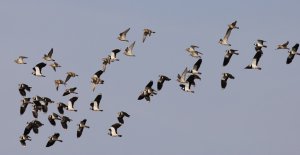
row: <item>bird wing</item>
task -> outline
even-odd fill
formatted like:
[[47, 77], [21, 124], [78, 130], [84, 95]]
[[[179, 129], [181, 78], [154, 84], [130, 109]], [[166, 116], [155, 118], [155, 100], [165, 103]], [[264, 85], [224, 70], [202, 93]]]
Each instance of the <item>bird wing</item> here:
[[152, 79], [146, 86], [145, 88], [151, 88], [153, 84], [153, 83]]
[[295, 53], [297, 52], [299, 45], [298, 43], [293, 46], [291, 51]]
[[221, 81], [221, 86], [224, 90], [225, 89], [227, 84], [227, 80], [223, 79]]
[[256, 53], [253, 58], [252, 60], [252, 64], [253, 66], [257, 66], [260, 59], [263, 53], [261, 52], [256, 52]]
[[157, 89], [160, 90], [161, 90], [163, 86], [164, 80], [159, 80], [157, 83]]
[[229, 62], [232, 56], [231, 52], [230, 54], [229, 51], [227, 51], [224, 57], [223, 66], [226, 66]]
[[48, 55], [51, 59], [53, 52], [53, 48], [51, 48], [51, 49], [48, 53]]
[[289, 41], [288, 41], [283, 44], [281, 45], [283, 46], [287, 46], [289, 43]]
[[121, 33], [119, 34], [122, 35], [126, 35], [130, 29], [129, 27], [128, 29], [127, 29]]
[[194, 64], [193, 69], [197, 71], [200, 67], [202, 62], [202, 59], [201, 58]]
[[223, 40], [228, 40], [229, 36], [230, 36], [231, 32], [232, 29], [230, 28], [228, 28], [224, 37]]
[[65, 84], [71, 77], [71, 75], [68, 74], [65, 80]]
[[286, 64], [290, 64], [292, 61], [295, 55], [296, 54], [293, 54], [290, 52], [288, 57], [287, 58]]
[[118, 128], [122, 126], [120, 123], [116, 123], [111, 126], [112, 127], [117, 131]]
[[99, 96], [98, 94], [94, 100], [95, 101], [96, 101], [98, 105], [99, 105], [102, 98], [102, 94], [99, 94]]
[[104, 72], [101, 70], [97, 71], [94, 75], [95, 77], [96, 75], [99, 79], [102, 74]]
[[51, 125], [55, 126], [56, 124], [55, 120], [51, 118], [53, 117], [50, 115], [49, 114], [48, 119]]
[[124, 124], [124, 120], [122, 116], [121, 118], [120, 116], [116, 119], [118, 119], [119, 123]]
[[22, 96], [26, 96], [26, 93], [24, 89], [19, 89], [19, 91]]
[[79, 126], [77, 130], [77, 138], [78, 138], [82, 135], [83, 129], [84, 128]]

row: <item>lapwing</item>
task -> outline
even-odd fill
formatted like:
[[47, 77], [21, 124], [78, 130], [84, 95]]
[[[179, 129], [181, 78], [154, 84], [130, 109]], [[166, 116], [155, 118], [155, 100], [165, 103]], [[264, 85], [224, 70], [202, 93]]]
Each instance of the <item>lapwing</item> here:
[[223, 45], [231, 46], [232, 45], [228, 43], [228, 39], [231, 33], [232, 29], [236, 28], [237, 30], [238, 28], [236, 25], [237, 21], [233, 22], [232, 24], [228, 25], [228, 28], [224, 37], [225, 38], [221, 38], [219, 41], [220, 44]]
[[66, 86], [66, 84], [63, 80], [59, 79], [60, 80], [54, 80], [55, 85], [57, 92], [59, 88], [59, 84], [60, 85], [62, 84]]
[[193, 92], [195, 91], [191, 90], [191, 86], [194, 85], [195, 85], [195, 81], [193, 80], [197, 79], [201, 79], [200, 78], [199, 76], [195, 74], [190, 74], [186, 81], [187, 82], [182, 83], [179, 85], [183, 91], [188, 92], [195, 93]]
[[54, 62], [48, 66], [51, 66], [52, 67], [55, 72], [57, 67], [61, 67], [62, 66], [57, 63], [57, 62]]
[[66, 84], [68, 80], [72, 77], [77, 77], [78, 75], [76, 73], [72, 72], [67, 72], [67, 74], [66, 72], [67, 76], [65, 80], [65, 82]]
[[78, 125], [77, 134], [77, 138], [79, 138], [82, 134], [84, 128], [90, 128], [90, 127], [86, 125], [86, 123], [87, 119], [83, 119]]
[[134, 57], [135, 55], [133, 52], [133, 48], [135, 44], [135, 40], [132, 44], [129, 45], [131, 46], [126, 47], [124, 54], [127, 56], [131, 56]]
[[235, 52], [239, 50], [230, 49], [228, 50], [226, 50], [223, 63], [223, 66], [226, 66], [229, 62], [233, 54], [238, 55], [239, 55], [239, 53]]
[[116, 123], [112, 125], [111, 126], [108, 130], [109, 130], [108, 135], [112, 136], [113, 137], [122, 137], [122, 135], [119, 135], [117, 131], [120, 126], [121, 128], [122, 124], [118, 123]]
[[22, 105], [21, 103], [20, 110], [20, 115], [23, 115], [26, 110], [26, 109], [29, 103], [30, 104], [31, 104], [30, 100], [32, 99], [30, 98], [23, 98], [21, 101]]
[[106, 56], [108, 57], [102, 58], [102, 70], [105, 71], [107, 67], [111, 62], [111, 56], [110, 55]]
[[126, 36], [128, 32], [130, 29], [129, 27], [128, 29], [127, 29], [119, 34], [118, 38], [120, 41], [124, 41], [129, 42], [126, 38]]
[[274, 50], [283, 49], [288, 49], [289, 50], [288, 46], [289, 42], [288, 40], [287, 42], [286, 42], [282, 44], [277, 45], [277, 48]]
[[49, 139], [46, 145], [46, 147], [49, 147], [53, 145], [56, 141], [63, 142], [63, 141], [59, 139], [60, 134], [58, 133], [54, 133], [52, 136], [48, 137]]
[[29, 141], [31, 141], [31, 137], [28, 135], [21, 135], [19, 138], [19, 140], [22, 146], [26, 147], [26, 143], [27, 139]]
[[151, 30], [146, 28], [146, 30], [145, 28], [143, 34], [143, 38], [142, 42], [144, 43], [146, 39], [147, 35], [148, 36], [150, 37], [152, 33], [156, 33], [155, 32]]
[[157, 84], [157, 89], [159, 92], [162, 88], [165, 81], [169, 81], [172, 80], [168, 77], [164, 75], [159, 75], [159, 78]]
[[66, 96], [70, 94], [77, 94], [79, 93], [75, 92], [77, 88], [78, 87], [71, 87], [73, 88], [66, 89], [64, 93], [63, 92], [63, 96]]
[[66, 116], [62, 116], [61, 119], [61, 124], [64, 129], [67, 129], [68, 128], [68, 124], [67, 123], [72, 121], [72, 119], [70, 119], [70, 118]]
[[226, 87], [228, 78], [229, 79], [234, 79], [234, 76], [232, 74], [228, 73], [223, 73], [222, 75], [221, 82], [221, 86], [224, 90]]
[[246, 69], [256, 69], [261, 70], [262, 68], [258, 66], [258, 63], [263, 53], [262, 51], [257, 51], [254, 56], [252, 60], [251, 64], [249, 64], [249, 65], [244, 68]]
[[103, 81], [100, 77], [104, 71], [102, 70], [97, 71], [91, 78], [92, 80], [91, 79], [92, 87], [93, 92], [94, 91], [97, 85], [100, 84], [104, 84], [104, 79]]
[[111, 62], [118, 61], [120, 60], [117, 58], [117, 53], [118, 53], [122, 50], [118, 49], [114, 49], [114, 51], [113, 49], [110, 55], [110, 60]]
[[177, 81], [180, 83], [185, 83], [186, 81], [186, 75], [188, 72], [187, 66], [182, 73], [177, 75]]
[[30, 92], [32, 87], [31, 87], [26, 84], [23, 83], [19, 84], [19, 92], [21, 95], [21, 96], [25, 97], [26, 95], [26, 91]]
[[30, 122], [27, 122], [27, 125], [24, 130], [23, 135], [27, 135], [29, 134], [32, 129], [34, 133], [37, 134], [38, 134], [39, 130], [37, 129], [39, 128], [44, 125], [44, 124], [37, 120], [34, 120]]
[[68, 102], [68, 104], [66, 110], [70, 111], [74, 111], [77, 112], [76, 108], [75, 110], [74, 108], [74, 104], [77, 100], [79, 98], [75, 96], [75, 97], [70, 98]]
[[25, 56], [20, 56], [15, 60], [14, 61], [15, 63], [20, 64], [28, 64], [23, 60], [29, 58]]
[[103, 111], [103, 110], [99, 108], [101, 99], [102, 99], [102, 94], [101, 93], [97, 95], [93, 102], [90, 103], [91, 108], [89, 108], [93, 111]]
[[117, 118], [119, 122], [119, 123], [124, 124], [124, 119], [122, 118], [127, 117], [129, 118], [131, 116], [129, 114], [123, 111], [119, 112], [116, 114], [118, 115]]
[[57, 114], [53, 112], [52, 114], [48, 116], [48, 119], [51, 125], [55, 126], [56, 124], [55, 120], [61, 120], [61, 117]]
[[60, 114], [64, 114], [64, 109], [67, 109], [68, 106], [65, 104], [61, 102], [59, 102], [58, 104], [57, 102], [57, 107], [58, 111]]
[[300, 53], [297, 53], [297, 52], [299, 45], [300, 44], [296, 43], [289, 52], [289, 56], [287, 58], [286, 64], [290, 64], [294, 58], [295, 55], [300, 55]]
[[190, 55], [191, 56], [195, 58], [200, 58], [202, 54], [203, 55], [204, 54], [196, 50], [196, 48], [200, 48], [199, 47], [195, 45], [191, 45], [190, 47], [186, 48], [186, 50]]
[[46, 66], [46, 63], [42, 62], [38, 64], [34, 67], [33, 66], [33, 70], [32, 74], [35, 76], [41, 77], [45, 77], [42, 73], [42, 68]]
[[157, 94], [156, 90], [152, 88], [153, 83], [152, 79], [145, 87], [143, 91], [141, 93], [138, 98], [138, 100], [141, 100], [145, 98], [147, 102], [148, 100], [150, 103], [150, 97]]
[[52, 47], [49, 52], [47, 53], [49, 54], [44, 54], [43, 59], [46, 61], [54, 61], [56, 60], [52, 59], [53, 49]]
[[196, 63], [193, 65], [193, 69], [188, 71], [189, 73], [194, 74], [199, 74], [200, 76], [201, 72], [198, 71], [202, 63], [202, 58], [201, 58], [199, 59], [198, 59]]

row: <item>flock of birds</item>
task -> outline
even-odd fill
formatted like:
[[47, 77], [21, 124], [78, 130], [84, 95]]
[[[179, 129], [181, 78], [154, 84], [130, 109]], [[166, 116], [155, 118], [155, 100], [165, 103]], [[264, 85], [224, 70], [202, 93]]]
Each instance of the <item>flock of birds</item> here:
[[[22, 146], [26, 146], [26, 141], [31, 141], [31, 137], [29, 135], [32, 129], [35, 134], [38, 134], [39, 130], [44, 124], [38, 120], [39, 112], [48, 113], [48, 105], [49, 105], [55, 102], [47, 97], [36, 96], [28, 98], [27, 93], [31, 91], [31, 87], [25, 83], [21, 83], [19, 86], [19, 92], [22, 97], [20, 109], [20, 115], [24, 114], [29, 104], [32, 104], [32, 114], [34, 118], [31, 122], [27, 122], [23, 134], [18, 138]], [[190, 56], [197, 59], [197, 60], [191, 69], [185, 68], [183, 72], [177, 75], [177, 81], [181, 89], [186, 92], [195, 93], [192, 89], [196, 85], [195, 80], [201, 80], [200, 74], [203, 74], [199, 71], [202, 61], [201, 52], [197, 51], [198, 46], [192, 45], [186, 49]], [[67, 104], [60, 102], [57, 103], [57, 110], [59, 114], [53, 112], [48, 117], [49, 122], [52, 126], [56, 126], [56, 121], [60, 121], [61, 125], [63, 129], [68, 129], [68, 124], [73, 120], [64, 114], [64, 110], [77, 112], [74, 105], [78, 98], [76, 91], [77, 87], [70, 87], [63, 92], [62, 96], [74, 95], [69, 100]], [[119, 60], [117, 56], [121, 49], [114, 49], [108, 56], [102, 59], [102, 68], [96, 72], [91, 78], [92, 91], [94, 91], [98, 85], [104, 84], [104, 80], [100, 77], [106, 70], [108, 65]], [[137, 99], [142, 100], [144, 99], [149, 102], [154, 95], [163, 88], [164, 81], [170, 81], [171, 79], [165, 75], [159, 75], [159, 79], [157, 81], [157, 90], [153, 88], [154, 81], [151, 79], [141, 92]], [[34, 66], [32, 74], [37, 77], [47, 77], [42, 73], [42, 69], [47, 66], [47, 63], [50, 62], [49, 66], [56, 72], [57, 68], [62, 67], [52, 58], [53, 52], [52, 48], [48, 53], [43, 55], [43, 61]], [[267, 47], [264, 40], [258, 39], [254, 44], [256, 52], [250, 64], [245, 67], [245, 69], [256, 69], [261, 70], [258, 63], [263, 53], [262, 49]], [[122, 137], [122, 135], [118, 134], [118, 130], [124, 123], [124, 117], [131, 117], [126, 111], [120, 111], [117, 118], [118, 122], [111, 125], [108, 129], [108, 135], [115, 137]], [[287, 49], [289, 54], [286, 61], [287, 65], [291, 63], [295, 55], [300, 55], [297, 51], [300, 44], [296, 43], [290, 50], [288, 47], [289, 41], [285, 42], [285, 43], [278, 45], [276, 49]], [[237, 21], [232, 22], [234, 23], [229, 24], [225, 36], [219, 40], [219, 44], [230, 47], [228, 40], [232, 30], [240, 28], [236, 26]], [[75, 72], [66, 72], [66, 76], [65, 80], [54, 80], [56, 90], [59, 90], [60, 85], [66, 85], [69, 80], [78, 76]], [[239, 55], [238, 50], [232, 49], [228, 49], [225, 53], [223, 64], [223, 66], [228, 65], [233, 55]], [[100, 108], [100, 104], [102, 97], [101, 93], [96, 96], [94, 100], [90, 105], [90, 109], [93, 111], [104, 111]], [[61, 142], [60, 133], [55, 133], [50, 136], [46, 144], [46, 148], [52, 146], [56, 141]], [[82, 119], [77, 126], [77, 138], [81, 137], [84, 128], [90, 128], [86, 124], [88, 119]], [[223, 73], [221, 80], [221, 88], [226, 89], [228, 79], [234, 79], [234, 76], [230, 73]], [[135, 41], [125, 48], [123, 55], [130, 57], [134, 57], [135, 55], [133, 49], [135, 45]], [[119, 34], [118, 39], [119, 41], [129, 42], [126, 38], [127, 33], [131, 30], [129, 28]], [[156, 32], [149, 29], [144, 29], [142, 41], [144, 43], [147, 37], [149, 37]], [[14, 62], [18, 64], [28, 64], [25, 62], [26, 56], [19, 56]]]

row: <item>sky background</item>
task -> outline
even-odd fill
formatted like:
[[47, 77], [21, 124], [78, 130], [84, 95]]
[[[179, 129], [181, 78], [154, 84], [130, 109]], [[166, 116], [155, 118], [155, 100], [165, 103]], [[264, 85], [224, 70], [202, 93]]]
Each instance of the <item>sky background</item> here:
[[[297, 55], [290, 65], [285, 64], [288, 54], [286, 50], [274, 50], [277, 45], [289, 40], [290, 46], [300, 42], [299, 1], [295, 0], [281, 1], [261, 1], [257, 0], [247, 1], [230, 0], [224, 1], [208, 1], [184, 0], [162, 1], [158, 0], [148, 1], [131, 0], [127, 1], [84, 1], [74, 0], [60, 1], [56, 0], [48, 1], [29, 0], [25, 1], [9, 0], [0, 0], [0, 50], [2, 55], [0, 60], [2, 105], [0, 117], [2, 123], [0, 154], [41, 154], [45, 155], [62, 154], [102, 154], [109, 155], [124, 154], [159, 155], [168, 154], [179, 155], [183, 154], [198, 155], [280, 155], [285, 154], [300, 155], [300, 133], [299, 74], [300, 59]], [[20, 116], [19, 111], [21, 96], [18, 91], [18, 83], [25, 83], [32, 86], [32, 90], [27, 96], [32, 97], [37, 95], [50, 97], [56, 102], [66, 102], [73, 96], [63, 97], [64, 85], [56, 92], [53, 80], [65, 78], [68, 71], [75, 71], [80, 76], [69, 80], [67, 88], [77, 86], [79, 99], [75, 104], [78, 113], [66, 111], [65, 115], [73, 119], [67, 130], [63, 130], [59, 122], [54, 128], [46, 118], [52, 111], [57, 113], [56, 104], [50, 105], [48, 114], [40, 113], [39, 120], [45, 124], [37, 135], [30, 132], [32, 139], [25, 148], [20, 145], [18, 138], [23, 132], [27, 122], [33, 120], [30, 105], [24, 115]], [[191, 68], [197, 59], [190, 57], [184, 49], [192, 44], [199, 45], [199, 51], [204, 53], [201, 67], [202, 81], [197, 81], [194, 94], [183, 92], [176, 81], [177, 74], [182, 72], [185, 67]], [[120, 60], [110, 65], [102, 76], [105, 84], [97, 87], [94, 93], [91, 89], [90, 78], [101, 66], [101, 58], [106, 57], [115, 47], [123, 50], [118, 56]], [[171, 78], [171, 82], [166, 82], [162, 90], [148, 102], [137, 100], [139, 93], [150, 80], [157, 81], [159, 73]], [[236, 20], [240, 29], [232, 31], [229, 41], [234, 49], [239, 50], [240, 56], [233, 56], [228, 66], [222, 67], [225, 50], [229, 48], [218, 44], [218, 40], [224, 36], [228, 25]], [[62, 67], [55, 72], [48, 66], [43, 69], [44, 78], [34, 77], [31, 73], [33, 68], [51, 48], [55, 48], [53, 57]], [[244, 69], [251, 61], [255, 53], [253, 44], [258, 39], [266, 40], [266, 48], [259, 64], [261, 71]], [[119, 130], [123, 138], [114, 138], [107, 135], [108, 128], [117, 121], [117, 112], [122, 110], [128, 112], [131, 116]], [[104, 94], [101, 103], [103, 112], [92, 112], [88, 104], [100, 93]], [[229, 80], [226, 90], [221, 90], [220, 81], [222, 72], [229, 72], [235, 76], [235, 80]], [[58, 131], [63, 141], [49, 148], [45, 147], [49, 136]], [[77, 124], [86, 117], [90, 129], [84, 129], [82, 138], [76, 139]], [[122, 54], [125, 48], [136, 40], [134, 51], [137, 57], [127, 57]], [[129, 27], [131, 28], [127, 36], [129, 43], [117, 40], [118, 34]], [[142, 44], [143, 28], [149, 28], [156, 32]], [[26, 65], [17, 65], [12, 61], [20, 55], [27, 56]]]

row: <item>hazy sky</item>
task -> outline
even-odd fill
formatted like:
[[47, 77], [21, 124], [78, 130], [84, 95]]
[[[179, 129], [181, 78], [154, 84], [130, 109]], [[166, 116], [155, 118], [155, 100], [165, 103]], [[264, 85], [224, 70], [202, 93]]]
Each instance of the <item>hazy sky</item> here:
[[[81, 1], [77, 0], [61, 1], [56, 0], [48, 1], [29, 0], [25, 1], [9, 0], [1, 0], [0, 5], [0, 43], [2, 80], [1, 84], [2, 104], [0, 121], [2, 121], [0, 154], [41, 154], [45, 155], [62, 154], [98, 154], [113, 155], [117, 154], [136, 155], [180, 155], [184, 154], [195, 155], [300, 155], [300, 131], [299, 74], [300, 57], [296, 56], [290, 65], [285, 64], [288, 53], [284, 50], [275, 51], [276, 45], [289, 40], [291, 46], [300, 42], [299, 1], [294, 0], [282, 1], [261, 1], [256, 0], [248, 1], [194, 1], [184, 0], [162, 1], [158, 0], [146, 1], [131, 0], [127, 1]], [[49, 97], [57, 102], [67, 102], [71, 96], [63, 97], [64, 85], [56, 92], [54, 84], [54, 79], [65, 79], [67, 70], [76, 72], [80, 76], [69, 80], [67, 88], [77, 86], [79, 99], [75, 104], [78, 113], [66, 111], [65, 115], [73, 119], [68, 130], [63, 130], [59, 123], [53, 128], [46, 118], [52, 111], [57, 113], [56, 104], [50, 105], [48, 114], [40, 113], [39, 120], [45, 124], [37, 135], [30, 132], [31, 140], [24, 149], [20, 144], [18, 137], [22, 134], [27, 121], [33, 120], [30, 105], [24, 115], [20, 116], [19, 111], [21, 96], [18, 91], [18, 83], [25, 83], [33, 87], [28, 96], [32, 97], [37, 95]], [[191, 44], [198, 45], [204, 54], [201, 68], [202, 80], [197, 82], [194, 94], [183, 92], [176, 81], [177, 74], [182, 72], [185, 67], [191, 68], [197, 59], [190, 57], [185, 50]], [[121, 61], [112, 63], [102, 77], [106, 84], [97, 87], [94, 93], [91, 89], [90, 78], [101, 66], [101, 58], [106, 57], [115, 47], [123, 50], [118, 56]], [[163, 89], [149, 102], [137, 100], [139, 93], [150, 80], [157, 81], [159, 74], [165, 74], [173, 80], [164, 84]], [[218, 40], [225, 35], [227, 25], [236, 20], [240, 29], [232, 31], [229, 41], [234, 49], [239, 49], [240, 56], [233, 56], [228, 66], [222, 67], [224, 54], [227, 47], [218, 44]], [[55, 72], [48, 66], [43, 69], [44, 78], [35, 77], [31, 74], [33, 66], [42, 61], [43, 54], [47, 52], [54, 47], [53, 57], [62, 67]], [[253, 44], [258, 39], [265, 39], [267, 46], [259, 64], [263, 70], [245, 70], [255, 53]], [[122, 110], [128, 112], [131, 116], [119, 130], [123, 138], [114, 138], [107, 135], [107, 130], [112, 124], [117, 122], [116, 113]], [[131, 29], [127, 35], [130, 42], [137, 41], [134, 50], [136, 57], [127, 57], [122, 54], [128, 43], [117, 40], [118, 33], [130, 27]], [[104, 112], [94, 112], [89, 109], [89, 103], [100, 93], [104, 94], [101, 103]], [[77, 123], [86, 117], [90, 129], [85, 129], [80, 139], [76, 138]], [[228, 72], [234, 75], [236, 79], [228, 81], [227, 89], [222, 90], [220, 85], [221, 73]], [[49, 136], [58, 131], [63, 141], [49, 148], [45, 147]], [[144, 28], [150, 28], [156, 32], [142, 44], [142, 33]], [[17, 65], [12, 61], [20, 55], [28, 56], [27, 65]]]

